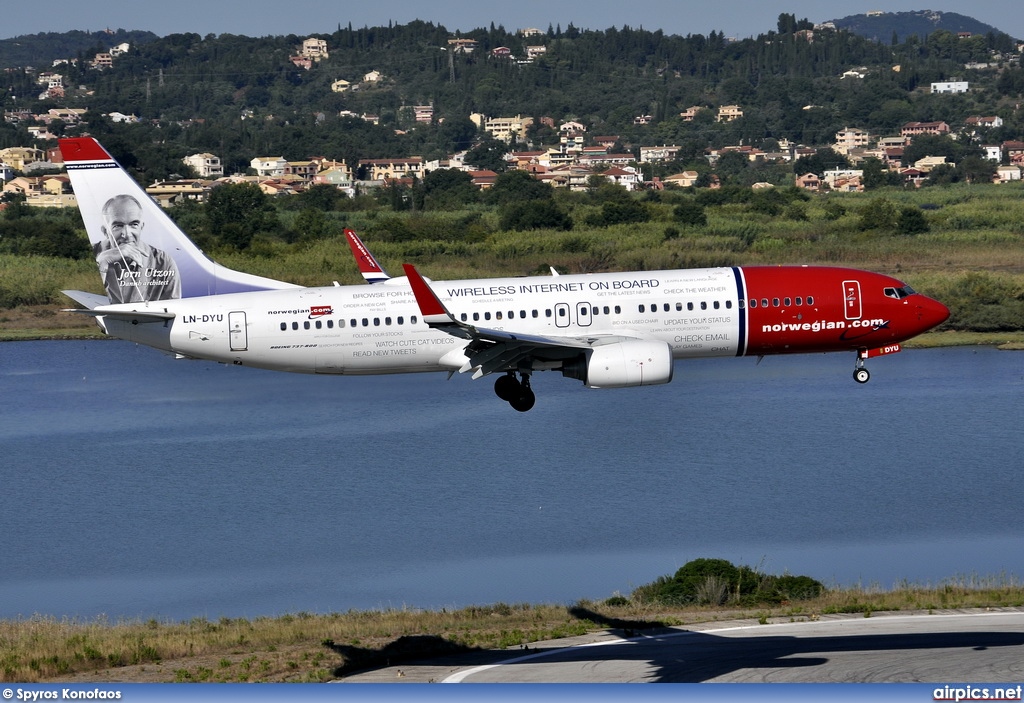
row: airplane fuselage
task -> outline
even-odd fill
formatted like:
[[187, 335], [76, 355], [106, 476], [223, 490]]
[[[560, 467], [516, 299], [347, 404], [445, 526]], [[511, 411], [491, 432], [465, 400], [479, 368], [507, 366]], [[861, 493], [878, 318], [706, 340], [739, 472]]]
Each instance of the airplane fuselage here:
[[[885, 350], [938, 324], [949, 314], [944, 307], [888, 276], [854, 269], [785, 266], [781, 267], [734, 267], [432, 282], [430, 287], [456, 319], [469, 325], [524, 334], [581, 338], [613, 335], [665, 343], [674, 359], [854, 350]], [[466, 340], [425, 325], [408, 280], [400, 277], [383, 284], [273, 290], [120, 305], [109, 309], [170, 312], [175, 318], [162, 322], [109, 319], [102, 321], [107, 333], [185, 356], [282, 371], [335, 374], [369, 374], [451, 370], [464, 366]], [[532, 369], [559, 368], [568, 356], [561, 351], [549, 359], [537, 358]]]

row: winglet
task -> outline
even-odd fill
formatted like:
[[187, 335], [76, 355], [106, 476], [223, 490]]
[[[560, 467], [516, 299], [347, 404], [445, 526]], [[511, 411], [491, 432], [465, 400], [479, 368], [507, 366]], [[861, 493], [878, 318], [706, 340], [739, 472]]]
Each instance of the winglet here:
[[386, 281], [390, 278], [363, 243], [354, 230], [346, 228], [344, 232], [363, 278], [368, 283], [372, 284]]
[[457, 325], [455, 319], [412, 264], [403, 264], [403, 268], [407, 276], [417, 303], [424, 321], [431, 326]]

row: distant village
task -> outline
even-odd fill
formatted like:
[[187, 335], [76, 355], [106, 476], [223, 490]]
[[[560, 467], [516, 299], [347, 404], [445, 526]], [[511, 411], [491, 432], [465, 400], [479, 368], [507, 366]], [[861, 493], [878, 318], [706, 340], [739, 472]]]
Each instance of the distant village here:
[[[510, 145], [505, 158], [508, 169], [520, 169], [555, 188], [586, 190], [596, 175], [630, 190], [696, 187], [701, 174], [692, 170], [645, 180], [642, 165], [676, 162], [679, 145], [641, 146], [625, 150], [617, 134], [591, 135], [585, 123], [540, 117], [538, 121], [558, 134], [558, 144], [524, 147], [535, 118], [520, 115], [492, 117], [477, 113], [467, 116], [485, 136]], [[219, 156], [205, 152], [188, 155], [182, 160], [198, 177], [151, 183], [145, 190], [162, 205], [168, 208], [184, 200], [204, 201], [212, 189], [223, 183], [252, 182], [268, 195], [293, 195], [315, 185], [331, 185], [351, 196], [388, 185], [410, 184], [437, 169], [456, 169], [469, 173], [476, 188], [491, 188], [499, 173], [476, 169], [465, 161], [467, 152], [454, 153], [443, 159], [428, 161], [421, 157], [363, 159], [353, 166], [325, 155], [266, 155], [253, 158], [247, 173], [226, 175]], [[926, 157], [906, 164], [903, 151], [918, 135], [983, 138], [987, 130], [1003, 126], [999, 116], [975, 115], [954, 126], [944, 122], [912, 122], [893, 127], [892, 134], [873, 134], [853, 126], [837, 132], [831, 144], [803, 145], [779, 139], [777, 150], [768, 152], [744, 144], [705, 150], [704, 154], [712, 168], [723, 154], [736, 151], [753, 163], [791, 164], [826, 147], [845, 156], [852, 167], [822, 173], [794, 173], [794, 186], [812, 191], [863, 192], [861, 163], [876, 158], [889, 173], [898, 173], [906, 185], [919, 186], [932, 170], [947, 163], [945, 157]], [[28, 205], [36, 207], [68, 207], [77, 205], [66, 176], [59, 173], [63, 163], [58, 149], [27, 146], [0, 150], [0, 176], [3, 192], [23, 195]], [[37, 141], [55, 140], [47, 126], [58, 120], [67, 126], [79, 123], [87, 109], [52, 109], [38, 115], [29, 110], [5, 111], [4, 120], [24, 126]], [[995, 163], [993, 182], [1020, 181], [1024, 164], [1024, 140], [982, 145], [985, 158]], [[716, 122], [727, 122], [744, 117], [742, 105], [701, 106], [691, 106], [678, 114], [683, 121], [693, 121], [706, 110]], [[308, 70], [328, 56], [327, 42], [309, 37], [289, 60], [296, 66]], [[69, 61], [54, 61], [53, 71], [39, 72], [40, 100], [64, 97], [66, 88], [58, 68]], [[370, 71], [357, 80], [336, 79], [330, 87], [335, 93], [353, 90], [385, 79], [379, 71]], [[544, 54], [544, 45], [527, 46], [525, 56], [515, 57], [507, 47], [497, 47], [491, 54], [510, 61], [529, 62]], [[123, 43], [93, 57], [92, 67], [103, 70], [131, 48]], [[930, 84], [933, 94], [969, 93], [969, 82], [953, 79]], [[435, 118], [432, 104], [410, 106], [415, 122], [432, 123]], [[472, 39], [449, 39], [448, 51], [466, 53], [479, 50]], [[138, 122], [138, 117], [115, 112], [104, 116], [116, 123]], [[379, 123], [379, 116], [342, 111], [339, 116]], [[843, 74], [842, 80], [863, 80], [869, 69], [852, 69]], [[649, 123], [653, 117], [641, 114], [632, 119], [637, 126]], [[702, 184], [713, 189], [719, 183], [713, 175]], [[813, 41], [813, 31], [805, 30], [803, 40]], [[1019, 55], [998, 58], [1019, 63]], [[520, 30], [524, 37], [540, 31]], [[768, 182], [753, 187], [773, 187]]]

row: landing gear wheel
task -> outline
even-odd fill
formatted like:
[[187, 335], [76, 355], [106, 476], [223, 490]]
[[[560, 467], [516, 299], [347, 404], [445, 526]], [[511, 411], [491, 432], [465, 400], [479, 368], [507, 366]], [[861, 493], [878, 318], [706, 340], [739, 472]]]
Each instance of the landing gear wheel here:
[[853, 373], [853, 377], [855, 381], [861, 384], [867, 383], [870, 378], [870, 374], [866, 368], [861, 367], [856, 369]]
[[520, 412], [527, 412], [534, 406], [536, 398], [532, 390], [528, 387], [524, 386], [518, 396], [509, 401], [512, 408]]
[[511, 372], [496, 379], [494, 386], [494, 391], [499, 398], [509, 403], [520, 394], [522, 390], [522, 386], [513, 373]]
[[[530, 386], [530, 378], [525, 372], [522, 376], [522, 381], [518, 384], [518, 392], [508, 401], [512, 408], [520, 412], [528, 412], [534, 405], [536, 400], [535, 395]], [[510, 375], [513, 379], [515, 377]]]

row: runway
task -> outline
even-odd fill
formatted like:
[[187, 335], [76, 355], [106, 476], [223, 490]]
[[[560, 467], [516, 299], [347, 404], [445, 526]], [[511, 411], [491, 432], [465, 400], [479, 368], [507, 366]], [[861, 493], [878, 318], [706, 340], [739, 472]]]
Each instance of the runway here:
[[347, 677], [344, 681], [479, 683], [773, 682], [845, 683], [850, 682], [961, 682], [1024, 683], [1024, 607], [935, 613], [825, 616], [815, 621], [758, 623], [750, 620], [666, 629], [626, 638], [609, 633], [537, 644], [537, 649], [473, 653], [449, 659], [390, 667]]

